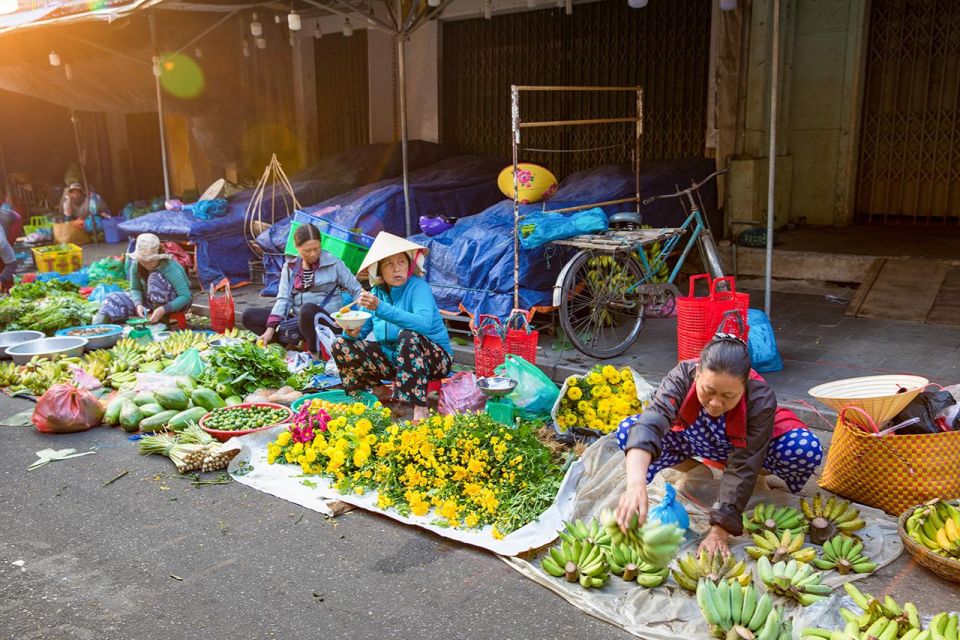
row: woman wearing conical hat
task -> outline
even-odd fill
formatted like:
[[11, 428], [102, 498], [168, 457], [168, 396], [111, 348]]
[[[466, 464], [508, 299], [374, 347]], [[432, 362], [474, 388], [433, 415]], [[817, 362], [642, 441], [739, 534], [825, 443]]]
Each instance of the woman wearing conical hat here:
[[[447, 331], [430, 287], [423, 277], [423, 262], [428, 252], [427, 248], [382, 231], [376, 238], [360, 269], [367, 270], [372, 288], [358, 297], [358, 306], [370, 312], [372, 316], [362, 328], [345, 332], [333, 345], [332, 352], [346, 391], [354, 391], [368, 389], [386, 379], [394, 379], [393, 398], [414, 406], [414, 420], [427, 418], [427, 386], [429, 382], [446, 376], [452, 368], [452, 349]], [[375, 341], [365, 339], [372, 331]]]

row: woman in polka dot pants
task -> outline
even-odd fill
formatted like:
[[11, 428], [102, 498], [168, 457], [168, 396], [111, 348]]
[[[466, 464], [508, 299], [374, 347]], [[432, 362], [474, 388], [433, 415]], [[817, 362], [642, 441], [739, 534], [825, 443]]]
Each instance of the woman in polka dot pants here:
[[718, 334], [703, 350], [698, 361], [682, 361], [663, 379], [649, 407], [641, 414], [624, 419], [616, 434], [619, 446], [626, 454], [627, 484], [618, 504], [617, 519], [624, 528], [634, 513], [643, 521], [648, 509], [646, 486], [660, 470], [678, 465], [695, 457], [724, 464], [717, 500], [710, 513], [711, 528], [701, 545], [701, 550], [728, 552], [728, 537], [742, 535], [742, 514], [763, 470], [778, 476], [794, 494], [800, 491], [822, 460], [824, 450], [815, 435], [789, 410], [778, 408], [775, 394], [768, 384], [752, 370], [748, 349], [741, 338], [727, 334]]

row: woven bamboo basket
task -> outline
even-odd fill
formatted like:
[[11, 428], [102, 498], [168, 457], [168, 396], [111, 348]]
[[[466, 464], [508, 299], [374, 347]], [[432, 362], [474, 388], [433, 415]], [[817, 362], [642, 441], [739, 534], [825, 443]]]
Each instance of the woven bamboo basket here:
[[950, 581], [960, 583], [960, 561], [947, 558], [932, 552], [909, 536], [905, 529], [905, 523], [919, 505], [906, 510], [898, 519], [898, 531], [905, 547], [917, 563], [941, 577]]

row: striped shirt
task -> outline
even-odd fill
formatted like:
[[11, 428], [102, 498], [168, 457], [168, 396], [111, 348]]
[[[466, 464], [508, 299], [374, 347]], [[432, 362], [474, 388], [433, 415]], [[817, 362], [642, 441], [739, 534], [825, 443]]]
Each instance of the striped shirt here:
[[304, 269], [303, 273], [302, 282], [302, 289], [306, 290], [310, 289], [313, 285], [315, 274], [315, 270], [308, 270]]

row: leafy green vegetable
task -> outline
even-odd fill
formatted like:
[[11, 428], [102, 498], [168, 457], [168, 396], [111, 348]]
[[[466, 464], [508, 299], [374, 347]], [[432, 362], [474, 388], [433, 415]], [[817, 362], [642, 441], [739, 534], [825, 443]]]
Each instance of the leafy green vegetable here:
[[228, 384], [238, 395], [247, 395], [262, 387], [277, 388], [287, 385], [298, 386], [299, 379], [289, 373], [285, 358], [278, 350], [261, 348], [250, 342], [242, 342], [215, 349], [209, 356], [209, 365], [202, 375], [201, 380], [204, 385], [212, 388], [220, 384]]

